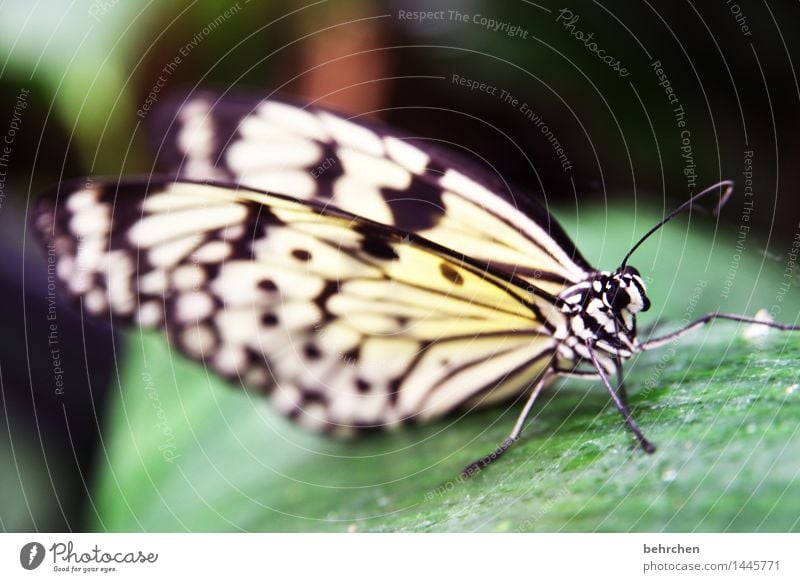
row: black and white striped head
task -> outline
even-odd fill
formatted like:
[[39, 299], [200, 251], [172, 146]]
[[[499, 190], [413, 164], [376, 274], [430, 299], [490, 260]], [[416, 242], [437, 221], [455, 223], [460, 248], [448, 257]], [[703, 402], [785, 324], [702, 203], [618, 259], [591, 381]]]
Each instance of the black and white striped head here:
[[569, 314], [567, 328], [560, 332], [567, 341], [568, 346], [572, 343], [591, 340], [600, 349], [626, 357], [635, 351], [635, 340], [636, 332], [635, 315], [650, 308], [650, 302], [647, 296], [644, 282], [636, 269], [628, 265], [613, 272], [595, 272], [590, 278], [567, 289], [559, 296], [565, 303], [561, 310]]
[[638, 271], [634, 267], [626, 266], [608, 275], [604, 275], [594, 283], [593, 288], [605, 306], [621, 317], [632, 316], [641, 311], [647, 311], [651, 305], [647, 296], [645, 285]]

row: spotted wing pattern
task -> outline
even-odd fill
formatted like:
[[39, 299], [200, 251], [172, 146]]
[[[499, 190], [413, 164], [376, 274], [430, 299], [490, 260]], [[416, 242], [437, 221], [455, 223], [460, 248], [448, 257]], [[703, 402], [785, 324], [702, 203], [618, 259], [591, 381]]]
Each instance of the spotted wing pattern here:
[[250, 187], [332, 205], [349, 212], [420, 235], [432, 241], [509, 272], [556, 295], [569, 285], [583, 280], [593, 270], [561, 228], [543, 207], [490, 171], [421, 139], [414, 139], [374, 123], [354, 120], [320, 107], [298, 105], [274, 99], [264, 101], [226, 96], [223, 100], [206, 93], [193, 95], [166, 108], [156, 125], [161, 159], [168, 169], [190, 179], [222, 179]]
[[460, 407], [489, 404], [521, 393], [552, 360], [554, 327], [564, 322], [555, 298], [517, 278], [414, 235], [321, 204], [231, 185], [154, 179], [114, 183], [65, 183], [42, 198], [34, 212], [34, 228], [57, 255], [57, 274], [70, 295], [93, 315], [165, 330], [172, 343], [191, 358], [203, 362], [224, 377], [251, 389], [272, 393], [276, 408], [310, 428], [347, 433], [356, 428], [385, 426], [437, 417]]

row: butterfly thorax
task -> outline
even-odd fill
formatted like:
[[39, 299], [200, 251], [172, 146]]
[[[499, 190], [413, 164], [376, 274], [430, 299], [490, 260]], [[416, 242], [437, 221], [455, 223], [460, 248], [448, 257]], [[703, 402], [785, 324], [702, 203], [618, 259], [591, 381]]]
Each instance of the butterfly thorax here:
[[556, 332], [556, 338], [562, 340], [558, 348], [559, 354], [566, 360], [574, 362], [576, 354], [580, 357], [589, 358], [587, 342], [591, 343], [596, 352], [611, 365], [613, 359], [630, 357], [637, 350], [636, 327], [636, 313], [646, 311], [650, 306], [644, 283], [636, 269], [627, 266], [613, 272], [595, 272], [589, 278], [566, 289], [558, 297], [563, 301], [561, 309], [566, 316], [565, 322]]

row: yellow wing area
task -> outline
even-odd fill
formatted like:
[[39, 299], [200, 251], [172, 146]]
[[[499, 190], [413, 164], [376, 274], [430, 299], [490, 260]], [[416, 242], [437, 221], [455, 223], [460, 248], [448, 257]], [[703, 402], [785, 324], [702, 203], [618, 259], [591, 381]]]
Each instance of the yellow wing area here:
[[221, 375], [255, 390], [271, 391], [277, 408], [308, 427], [340, 432], [433, 418], [463, 406], [488, 404], [523, 392], [550, 360], [554, 343], [550, 332], [561, 316], [546, 294], [531, 292], [494, 270], [418, 237], [332, 209], [252, 190], [184, 182], [69, 185], [45, 199], [37, 208], [36, 226], [46, 242], [57, 248], [59, 276], [71, 294], [82, 299], [85, 310], [99, 317], [109, 314], [163, 330], [185, 354], [212, 367]]

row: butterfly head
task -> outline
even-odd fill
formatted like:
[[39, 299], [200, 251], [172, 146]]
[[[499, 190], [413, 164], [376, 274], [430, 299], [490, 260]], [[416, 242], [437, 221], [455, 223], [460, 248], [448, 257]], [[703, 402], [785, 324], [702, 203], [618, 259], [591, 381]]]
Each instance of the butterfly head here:
[[624, 266], [612, 272], [594, 272], [590, 278], [567, 289], [559, 296], [563, 300], [562, 311], [568, 314], [568, 325], [556, 333], [556, 337], [572, 338], [567, 341], [568, 346], [573, 344], [592, 340], [599, 349], [623, 357], [629, 357], [636, 349], [636, 330], [635, 315], [650, 308], [650, 304], [644, 282], [636, 269], [629, 266]]
[[651, 305], [647, 296], [644, 282], [636, 268], [629, 266], [625, 266], [609, 275], [601, 277], [599, 289], [595, 285], [595, 290], [599, 295], [605, 307], [624, 321], [628, 320], [628, 316], [632, 316], [641, 311], [647, 311]]

